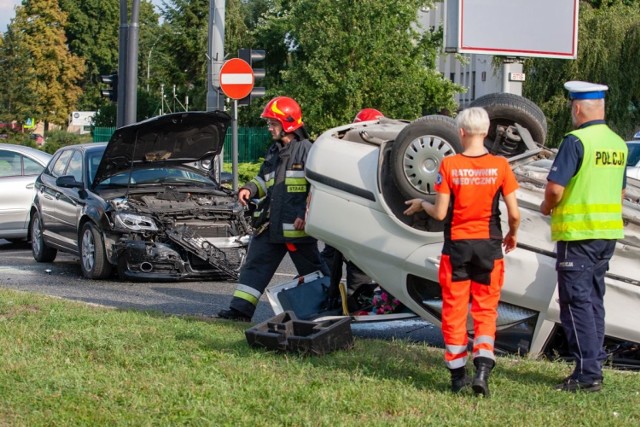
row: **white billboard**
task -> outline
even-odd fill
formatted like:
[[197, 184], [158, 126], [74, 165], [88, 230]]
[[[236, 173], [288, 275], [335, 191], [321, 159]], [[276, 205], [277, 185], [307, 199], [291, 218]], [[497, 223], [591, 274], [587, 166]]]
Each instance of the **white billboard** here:
[[92, 126], [94, 116], [96, 112], [94, 111], [76, 111], [71, 113], [70, 125], [75, 126]]
[[579, 0], [447, 0], [445, 24], [445, 51], [450, 52], [470, 53], [522, 57], [543, 57], [573, 59], [577, 58], [578, 28], [578, 8]]

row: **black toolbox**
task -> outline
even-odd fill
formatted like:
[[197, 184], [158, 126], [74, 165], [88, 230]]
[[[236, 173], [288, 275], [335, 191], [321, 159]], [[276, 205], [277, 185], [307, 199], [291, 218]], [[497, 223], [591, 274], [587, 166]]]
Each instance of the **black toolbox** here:
[[293, 311], [285, 311], [245, 331], [248, 344], [254, 347], [261, 347], [271, 350], [297, 352], [307, 354], [325, 354], [335, 350], [348, 349], [353, 346], [353, 337], [351, 329], [351, 319], [347, 317], [332, 318], [327, 320], [315, 321], [298, 320]]

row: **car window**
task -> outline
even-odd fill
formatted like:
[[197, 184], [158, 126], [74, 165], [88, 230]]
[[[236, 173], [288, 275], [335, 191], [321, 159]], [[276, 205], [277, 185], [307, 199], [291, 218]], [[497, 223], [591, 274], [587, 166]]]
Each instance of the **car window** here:
[[627, 166], [637, 166], [640, 161], [640, 143], [638, 144], [628, 144], [628, 155]]
[[73, 154], [70, 160], [69, 164], [65, 173], [65, 175], [72, 175], [77, 182], [83, 182], [82, 165], [82, 156], [81, 151], [73, 150]]
[[22, 174], [21, 169], [21, 157], [19, 154], [9, 151], [4, 150], [0, 150], [0, 177], [18, 176]]
[[24, 176], [25, 175], [37, 175], [41, 173], [44, 168], [44, 166], [43, 166], [37, 162], [27, 157], [23, 157]]
[[90, 152], [87, 164], [88, 162], [89, 183], [93, 183], [93, 181], [102, 157], [103, 151], [98, 152]]
[[73, 153], [70, 149], [62, 153], [55, 162], [52, 168], [51, 173], [54, 177], [59, 177], [63, 175], [68, 163], [70, 158]]

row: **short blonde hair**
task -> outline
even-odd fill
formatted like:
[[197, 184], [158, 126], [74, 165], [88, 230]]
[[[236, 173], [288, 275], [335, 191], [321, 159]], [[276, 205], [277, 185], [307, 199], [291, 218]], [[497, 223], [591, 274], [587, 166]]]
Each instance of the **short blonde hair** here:
[[484, 108], [478, 107], [472, 107], [463, 110], [456, 116], [456, 124], [459, 129], [463, 129], [467, 134], [474, 135], [487, 135], [490, 123], [488, 114]]

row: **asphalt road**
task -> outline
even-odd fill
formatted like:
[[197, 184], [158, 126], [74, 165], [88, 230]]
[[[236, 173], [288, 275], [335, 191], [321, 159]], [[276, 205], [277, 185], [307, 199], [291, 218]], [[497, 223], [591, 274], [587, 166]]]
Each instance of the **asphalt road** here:
[[[122, 309], [131, 309], [177, 315], [214, 316], [220, 309], [227, 308], [236, 284], [231, 282], [197, 281], [162, 282], [135, 282], [121, 281], [114, 275], [113, 279], [101, 281], [88, 280], [82, 277], [77, 257], [59, 252], [54, 263], [38, 263], [34, 260], [28, 243], [12, 244], [0, 238], [0, 287], [43, 294], [93, 304]], [[442, 347], [443, 343], [439, 328], [417, 318], [412, 319], [386, 322], [372, 322], [352, 324], [353, 336], [364, 338], [401, 339], [423, 342]], [[293, 279], [296, 273], [292, 262], [287, 256], [269, 285], [285, 283]], [[253, 318], [254, 325], [275, 316], [273, 311], [264, 295]]]

